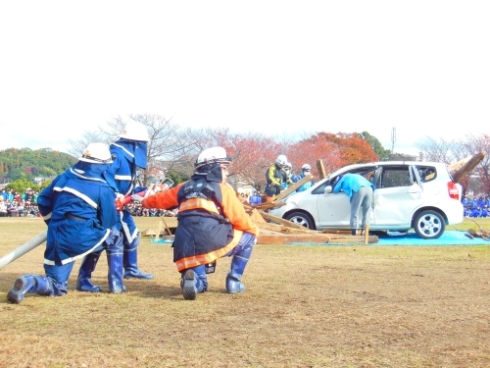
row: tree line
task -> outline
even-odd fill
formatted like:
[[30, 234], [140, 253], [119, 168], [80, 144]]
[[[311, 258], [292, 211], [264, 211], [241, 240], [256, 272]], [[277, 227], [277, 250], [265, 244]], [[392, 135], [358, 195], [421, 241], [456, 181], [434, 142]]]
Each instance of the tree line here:
[[181, 126], [159, 115], [151, 114], [132, 114], [127, 117], [117, 116], [95, 131], [86, 131], [76, 139], [69, 141], [69, 154], [51, 150], [47, 148], [34, 151], [28, 148], [17, 149], [13, 148], [0, 151], [0, 180], [9, 181], [22, 180], [27, 183], [37, 176], [52, 177], [61, 173], [76, 162], [77, 158], [89, 143], [98, 141], [110, 144], [116, 140], [129, 118], [147, 126], [150, 139], [148, 143], [148, 170], [142, 172], [142, 180], [146, 183], [157, 179], [162, 171], [176, 183], [187, 180], [192, 175], [196, 158], [203, 149], [214, 146], [223, 146], [234, 160], [231, 169], [232, 186], [250, 184], [261, 192], [265, 186], [265, 171], [273, 164], [278, 155], [285, 154], [292, 165], [294, 172], [299, 173], [302, 165], [308, 162], [313, 168], [313, 175], [318, 175], [315, 163], [321, 160], [327, 174], [347, 165], [384, 160], [421, 160], [452, 163], [479, 152], [488, 154], [475, 170], [475, 180], [465, 179], [464, 185], [465, 189], [471, 189], [477, 193], [490, 194], [490, 137], [486, 135], [478, 136], [470, 135], [458, 141], [448, 141], [441, 138], [427, 137], [423, 140], [414, 144], [420, 151], [419, 157], [401, 155], [384, 148], [377, 138], [366, 131], [358, 133], [339, 133], [320, 132], [293, 136], [283, 135], [269, 136], [261, 132], [237, 133], [228, 128], [193, 128]]
[[167, 176], [177, 183], [189, 179], [193, 172], [195, 161], [202, 150], [214, 146], [222, 146], [233, 159], [231, 170], [231, 183], [236, 187], [242, 184], [250, 184], [260, 192], [266, 187], [265, 172], [275, 161], [278, 155], [285, 154], [293, 167], [293, 171], [299, 173], [302, 165], [308, 162], [313, 168], [315, 173], [317, 160], [322, 160], [326, 171], [330, 172], [349, 164], [369, 162], [391, 158], [391, 151], [384, 149], [378, 139], [367, 132], [355, 133], [329, 133], [323, 132], [301, 136], [291, 136], [283, 135], [271, 137], [259, 132], [237, 133], [228, 128], [192, 128], [180, 126], [162, 116], [149, 114], [132, 114], [125, 118], [118, 116], [109, 121], [106, 126], [100, 128], [96, 131], [87, 131], [75, 140], [70, 141], [70, 153], [77, 157], [87, 144], [96, 141], [110, 143], [115, 141], [128, 119], [143, 123], [148, 129], [150, 139], [148, 143], [148, 156], [149, 168], [143, 173], [145, 182], [151, 181], [158, 171], [165, 171]]
[[8, 187], [20, 192], [22, 192], [28, 187], [35, 189], [39, 188], [42, 181], [48, 180], [63, 172], [74, 164], [78, 159], [69, 154], [46, 148], [35, 150], [28, 148], [9, 148], [4, 150], [0, 150], [0, 183], [10, 183]]

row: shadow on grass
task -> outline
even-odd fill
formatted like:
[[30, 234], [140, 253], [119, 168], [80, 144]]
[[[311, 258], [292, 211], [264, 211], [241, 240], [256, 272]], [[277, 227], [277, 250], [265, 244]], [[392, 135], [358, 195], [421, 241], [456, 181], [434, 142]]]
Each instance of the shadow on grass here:
[[[129, 279], [124, 281], [127, 291], [118, 295], [136, 296], [151, 299], [168, 298], [182, 298], [182, 293], [179, 284], [179, 277], [177, 274], [175, 280], [164, 284], [159, 280], [147, 280]], [[72, 274], [69, 281], [68, 288], [68, 294], [63, 297], [71, 298], [69, 297], [83, 298], [88, 297], [92, 298], [98, 294], [110, 294], [106, 279], [99, 277], [92, 278], [93, 284], [102, 287], [102, 293], [81, 292], [76, 290], [76, 277]], [[11, 304], [7, 301], [6, 296], [10, 289], [14, 286], [15, 280], [21, 276], [29, 274], [43, 276], [43, 274], [28, 273], [22, 274], [10, 272], [1, 272], [0, 292], [4, 294], [3, 298], [0, 297], [0, 303], [6, 303]], [[37, 297], [42, 298], [45, 297], [34, 293], [28, 293], [25, 298]]]

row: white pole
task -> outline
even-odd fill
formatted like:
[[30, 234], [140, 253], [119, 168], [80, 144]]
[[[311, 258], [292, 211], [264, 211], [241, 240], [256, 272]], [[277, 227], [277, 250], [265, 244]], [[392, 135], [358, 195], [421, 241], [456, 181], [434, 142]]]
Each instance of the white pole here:
[[46, 241], [47, 236], [47, 232], [43, 232], [7, 254], [0, 258], [0, 268], [1, 268], [12, 262], [30, 251]]

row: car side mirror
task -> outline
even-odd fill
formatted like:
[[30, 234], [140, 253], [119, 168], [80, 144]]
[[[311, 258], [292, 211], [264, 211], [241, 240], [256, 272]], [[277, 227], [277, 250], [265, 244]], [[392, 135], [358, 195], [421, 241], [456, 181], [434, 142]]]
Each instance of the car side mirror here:
[[325, 196], [332, 192], [332, 186], [328, 185], [329, 186], [326, 186], [324, 190], [324, 194]]

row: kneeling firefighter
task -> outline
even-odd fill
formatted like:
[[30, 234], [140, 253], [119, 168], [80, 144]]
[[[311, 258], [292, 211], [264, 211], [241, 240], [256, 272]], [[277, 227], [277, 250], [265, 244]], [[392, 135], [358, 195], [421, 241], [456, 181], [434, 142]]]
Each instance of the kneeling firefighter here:
[[258, 229], [252, 222], [232, 187], [226, 184], [229, 166], [232, 160], [228, 157], [224, 148], [220, 147], [214, 147], [205, 150], [200, 154], [195, 164], [195, 171], [190, 180], [171, 189], [148, 197], [141, 201], [143, 207], [167, 209], [178, 207], [178, 225], [173, 246], [174, 250], [174, 261], [181, 276], [181, 286], [184, 299], [189, 300], [195, 300], [198, 293], [205, 292], [208, 286], [206, 271], [206, 266], [225, 256], [232, 256], [231, 268], [226, 278], [226, 291], [231, 294], [243, 292], [245, 288], [241, 279], [252, 252], [258, 233]]
[[106, 248], [109, 267], [108, 282], [111, 293], [119, 293], [125, 290], [123, 282], [123, 242], [114, 201], [115, 194], [105, 177], [106, 172], [112, 163], [112, 157], [108, 147], [102, 143], [93, 143], [88, 145], [77, 163], [71, 168], [53, 180], [51, 184], [40, 193], [37, 201], [40, 213], [48, 226], [46, 246], [44, 254], [44, 267], [46, 276], [34, 275], [24, 275], [17, 279], [14, 286], [6, 296], [9, 301], [17, 304], [22, 302], [26, 293], [35, 293], [48, 296], [62, 296], [68, 293], [68, 280], [75, 261], [94, 251], [99, 252]]

